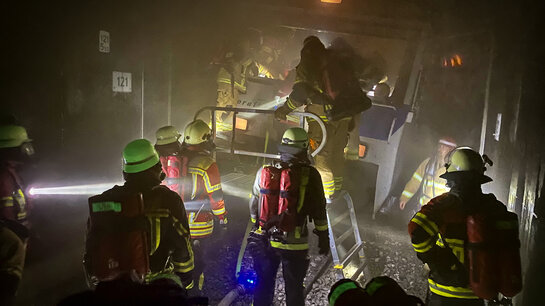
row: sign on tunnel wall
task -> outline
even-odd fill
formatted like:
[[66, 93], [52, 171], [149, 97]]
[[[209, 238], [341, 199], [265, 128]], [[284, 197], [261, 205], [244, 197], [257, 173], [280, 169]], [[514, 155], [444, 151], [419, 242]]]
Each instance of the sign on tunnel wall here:
[[99, 33], [99, 51], [103, 53], [109, 53], [110, 51], [110, 36], [109, 32], [101, 30]]
[[132, 91], [132, 74], [130, 73], [113, 71], [113, 80], [112, 78], [113, 84], [113, 88], [112, 86], [113, 92], [123, 92], [127, 93]]

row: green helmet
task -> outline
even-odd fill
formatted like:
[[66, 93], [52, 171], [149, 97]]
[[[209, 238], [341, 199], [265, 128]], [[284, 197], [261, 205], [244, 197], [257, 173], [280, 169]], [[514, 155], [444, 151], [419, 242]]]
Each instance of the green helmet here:
[[184, 131], [184, 143], [191, 145], [197, 145], [207, 141], [211, 138], [211, 130], [209, 126], [203, 121], [198, 119], [187, 125]]
[[165, 126], [160, 128], [156, 131], [156, 145], [165, 145], [173, 143], [177, 141], [182, 136], [174, 126]]
[[15, 125], [0, 125], [0, 148], [12, 148], [19, 147], [25, 143], [31, 142], [31, 139], [28, 138], [27, 132], [25, 128], [21, 126]]
[[151, 143], [145, 139], [137, 139], [127, 144], [123, 151], [123, 171], [126, 173], [136, 173], [144, 171], [154, 166], [159, 162], [159, 158], [158, 154]]
[[309, 138], [307, 133], [303, 128], [297, 127], [292, 127], [294, 128], [290, 128], [285, 131], [282, 137], [282, 144], [291, 146], [303, 149], [307, 149], [309, 145]]
[[484, 174], [486, 167], [485, 161], [484, 161], [482, 156], [477, 152], [469, 147], [458, 147], [450, 152], [447, 157], [447, 161], [445, 165], [447, 171], [439, 177], [447, 179], [454, 174], [464, 173], [473, 174], [481, 178], [481, 183], [483, 184], [492, 181], [492, 179]]

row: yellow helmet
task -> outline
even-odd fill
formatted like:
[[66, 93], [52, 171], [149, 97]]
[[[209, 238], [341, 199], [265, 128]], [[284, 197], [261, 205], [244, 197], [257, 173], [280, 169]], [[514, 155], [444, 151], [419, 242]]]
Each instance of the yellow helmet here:
[[166, 126], [159, 128], [156, 132], [156, 145], [166, 145], [172, 143], [177, 142], [181, 135], [178, 131], [174, 126]]
[[211, 130], [209, 126], [203, 121], [198, 119], [187, 125], [184, 131], [184, 142], [189, 145], [197, 145], [203, 143], [207, 141], [211, 138]]
[[308, 148], [309, 144], [309, 138], [307, 133], [303, 128], [297, 127], [292, 127], [294, 128], [290, 128], [285, 131], [282, 137], [282, 144], [300, 148], [304, 149]]
[[447, 157], [447, 161], [445, 165], [447, 171], [439, 177], [446, 179], [450, 178], [453, 174], [462, 173], [468, 173], [473, 174], [481, 178], [481, 184], [483, 184], [492, 181], [492, 179], [484, 174], [486, 169], [486, 165], [485, 161], [481, 155], [477, 152], [469, 147], [458, 147], [453, 150], [449, 153]]

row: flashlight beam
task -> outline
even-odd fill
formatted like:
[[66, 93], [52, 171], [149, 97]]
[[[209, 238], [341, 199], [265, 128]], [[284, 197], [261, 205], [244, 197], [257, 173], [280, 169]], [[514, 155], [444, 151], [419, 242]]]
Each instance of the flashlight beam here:
[[54, 187], [32, 187], [28, 190], [30, 195], [90, 195], [99, 194], [115, 185], [123, 185], [123, 182], [112, 182], [110, 183], [91, 184], [81, 185], [68, 186]]
[[[30, 196], [41, 195], [94, 195], [99, 194], [111, 188], [115, 185], [123, 185], [123, 182], [111, 182], [107, 183], [89, 184], [68, 186], [50, 187], [31, 187], [28, 192]], [[228, 181], [223, 184], [223, 190], [225, 194], [243, 198], [249, 198], [251, 194], [251, 185], [246, 188], [242, 188]]]

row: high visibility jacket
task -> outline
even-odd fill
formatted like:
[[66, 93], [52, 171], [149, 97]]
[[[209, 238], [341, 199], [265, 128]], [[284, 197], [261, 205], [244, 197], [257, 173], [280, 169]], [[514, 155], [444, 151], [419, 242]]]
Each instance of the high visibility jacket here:
[[0, 218], [17, 221], [20, 223], [25, 224], [30, 210], [30, 206], [23, 190], [23, 186], [22, 181], [15, 169], [10, 163], [5, 163], [0, 166]]
[[[309, 248], [308, 241], [308, 231], [307, 224], [309, 217], [313, 220], [315, 229], [319, 231], [328, 231], [326, 208], [326, 201], [321, 180], [320, 174], [314, 167], [308, 166], [310, 168], [308, 185], [307, 185], [304, 199], [302, 204], [298, 202], [298, 206], [302, 205], [296, 218], [297, 223], [294, 231], [290, 232], [284, 233], [281, 239], [275, 239], [279, 237], [270, 237], [271, 246], [279, 249], [292, 250], [305, 250]], [[252, 190], [252, 197], [250, 201], [250, 215], [251, 219], [255, 224], [258, 214], [260, 195], [260, 186], [262, 167], [257, 173]], [[257, 234], [264, 234], [259, 227], [256, 231]]]
[[400, 199], [401, 202], [408, 202], [422, 187], [422, 192], [418, 200], [419, 206], [424, 205], [433, 198], [449, 191], [449, 189], [446, 185], [446, 180], [439, 177], [445, 172], [440, 170], [443, 165], [437, 163], [437, 161], [427, 158], [421, 163], [405, 186]]
[[232, 91], [236, 90], [242, 93], [246, 93], [246, 79], [248, 68], [253, 62], [250, 60], [243, 62], [239, 62], [230, 60], [220, 67], [217, 77], [218, 90]]
[[304, 66], [300, 64], [296, 68], [296, 75], [294, 85], [294, 89], [299, 84], [305, 84], [297, 94], [292, 93], [287, 99], [283, 106], [280, 106], [287, 108], [292, 111], [304, 105], [306, 110], [317, 114], [324, 122], [328, 121], [322, 104], [316, 103], [318, 101], [312, 101], [311, 96], [316, 93], [323, 94], [323, 85], [320, 80], [320, 77], [311, 75]]
[[189, 227], [184, 204], [179, 195], [164, 186], [150, 186], [137, 182], [127, 182], [122, 186], [115, 186], [102, 194], [106, 197], [119, 198], [126, 194], [141, 192], [143, 196], [145, 216], [147, 217], [149, 226], [150, 258], [150, 274], [146, 278], [151, 279], [165, 273], [174, 272], [181, 276], [182, 280], [187, 287], [192, 281], [192, 272], [194, 268], [194, 262], [193, 253], [190, 241]]
[[409, 222], [408, 229], [414, 249], [418, 258], [429, 265], [431, 271], [428, 281], [431, 292], [447, 298], [472, 299], [478, 299], [469, 286], [467, 263], [467, 232], [466, 219], [472, 209], [481, 209], [488, 212], [499, 210], [505, 210], [505, 206], [490, 194], [481, 194], [470, 201], [463, 201], [456, 193], [449, 192], [434, 198], [420, 209], [420, 210]]
[[188, 164], [188, 173], [191, 177], [191, 185], [185, 188], [187, 194], [182, 195], [187, 203], [189, 225], [191, 233], [191, 237], [195, 239], [207, 237], [212, 234], [214, 226], [214, 215], [222, 222], [228, 221], [226, 217], [227, 213], [224, 201], [220, 175], [218, 167], [215, 161], [210, 155], [203, 152], [190, 157]]
[[[309, 63], [304, 64], [300, 63], [296, 68], [296, 78], [294, 83], [292, 92], [282, 107], [292, 111], [297, 108], [304, 105], [307, 112], [311, 112], [319, 116], [322, 121], [327, 123], [329, 120], [326, 115], [326, 110], [331, 111], [333, 107], [332, 103], [342, 90], [340, 86], [345, 79], [356, 79], [353, 75], [353, 71], [339, 68], [336, 57], [333, 52], [328, 52], [326, 56], [326, 60], [329, 64], [325, 66], [322, 70], [318, 70], [308, 67]], [[336, 121], [351, 120], [351, 118], [343, 118]], [[332, 77], [338, 78], [340, 80], [333, 80]], [[308, 121], [311, 122], [314, 120], [309, 118]], [[320, 65], [317, 63], [312, 66]]]

